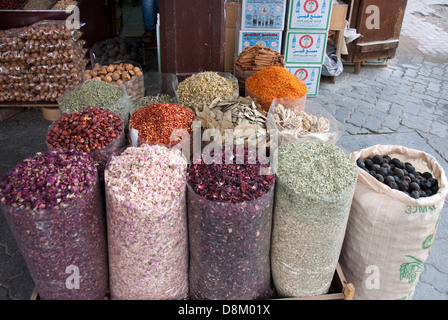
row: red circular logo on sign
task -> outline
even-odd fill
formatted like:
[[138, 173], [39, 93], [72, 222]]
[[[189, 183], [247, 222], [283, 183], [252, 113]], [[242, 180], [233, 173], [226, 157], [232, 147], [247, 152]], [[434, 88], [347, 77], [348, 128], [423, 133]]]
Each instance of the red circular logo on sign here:
[[302, 69], [298, 69], [294, 74], [298, 79], [303, 81], [307, 79], [308, 77], [308, 71], [306, 69], [300, 68]]
[[299, 43], [299, 45], [303, 48], [305, 49], [310, 48], [313, 44], [313, 38], [309, 35], [304, 35], [300, 38]]
[[315, 0], [307, 0], [304, 4], [304, 10], [308, 13], [315, 13], [318, 8], [318, 2]]

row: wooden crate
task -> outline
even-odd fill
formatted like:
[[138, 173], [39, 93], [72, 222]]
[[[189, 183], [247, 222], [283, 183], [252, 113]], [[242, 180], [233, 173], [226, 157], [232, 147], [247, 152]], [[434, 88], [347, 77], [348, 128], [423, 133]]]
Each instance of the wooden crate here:
[[[335, 272], [332, 283], [330, 289], [330, 293], [316, 296], [308, 297], [303, 297], [281, 298], [275, 300], [353, 300], [355, 289], [352, 283], [347, 282], [344, 275], [338, 262]], [[37, 288], [34, 288], [33, 292], [29, 300], [40, 300]]]

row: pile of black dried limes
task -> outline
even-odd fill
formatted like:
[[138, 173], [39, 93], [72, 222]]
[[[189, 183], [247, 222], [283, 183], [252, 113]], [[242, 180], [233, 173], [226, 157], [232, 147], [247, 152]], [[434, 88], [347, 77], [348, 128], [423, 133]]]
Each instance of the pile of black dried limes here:
[[434, 178], [430, 172], [426, 172], [422, 173], [416, 170], [412, 164], [408, 162], [403, 162], [396, 158], [392, 158], [387, 155], [383, 156], [378, 154], [364, 159], [357, 159], [357, 166], [368, 172], [379, 181], [389, 186], [390, 188], [399, 190], [416, 199], [423, 197], [428, 197], [438, 192], [439, 188], [438, 181]]

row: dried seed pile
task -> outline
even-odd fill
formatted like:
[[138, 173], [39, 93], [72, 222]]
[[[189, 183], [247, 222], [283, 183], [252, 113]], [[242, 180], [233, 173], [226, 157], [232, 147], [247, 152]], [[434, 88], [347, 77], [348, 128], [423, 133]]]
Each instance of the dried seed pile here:
[[[190, 250], [190, 298], [195, 299], [261, 299], [271, 297], [270, 266], [269, 255], [275, 175], [259, 175], [260, 164], [256, 165], [247, 164], [250, 158], [246, 148], [244, 152], [244, 161], [242, 165], [232, 164], [190, 165], [188, 172], [188, 195], [187, 199], [189, 228]], [[236, 154], [235, 147], [223, 147], [222, 152], [222, 160], [224, 164], [226, 150]]]
[[188, 243], [186, 219], [186, 160], [179, 151], [162, 146], [151, 146], [145, 145], [140, 147], [129, 147], [119, 156], [113, 156], [105, 172], [107, 218], [110, 270], [111, 299], [186, 299], [188, 294]]
[[73, 5], [77, 6], [76, 5], [78, 4], [78, 0], [58, 0], [53, 6], [51, 9], [54, 10], [66, 10], [67, 7]]
[[137, 130], [139, 139], [141, 139], [142, 143], [153, 144], [162, 144], [167, 146], [171, 146], [179, 142], [181, 137], [171, 140], [171, 134], [176, 129], [181, 129], [191, 134], [191, 125], [195, 117], [192, 110], [182, 105], [167, 103], [157, 103], [141, 108], [134, 112], [130, 118], [130, 128]]
[[121, 61], [125, 61], [142, 66], [145, 66], [145, 52], [144, 43], [138, 38], [120, 38], [111, 38], [94, 44], [90, 49], [91, 61], [93, 65], [97, 63], [102, 65], [106, 65]]
[[49, 9], [53, 2], [53, 0], [29, 0], [25, 5], [23, 8], [25, 10], [47, 10]]
[[234, 143], [238, 143], [245, 138], [257, 145], [257, 140], [262, 139], [268, 143], [267, 138], [266, 112], [249, 97], [239, 97], [236, 99], [230, 99], [230, 100], [218, 98], [213, 101], [209, 106], [205, 105], [202, 110], [196, 109], [196, 120], [200, 120], [202, 129], [219, 129], [222, 139], [221, 143], [225, 143], [225, 129], [233, 129]]
[[[107, 251], [103, 203], [97, 178], [97, 172], [93, 161], [90, 156], [80, 151], [56, 150], [37, 154], [19, 163], [0, 183], [0, 207], [20, 248], [42, 300], [64, 300], [73, 299], [77, 300], [98, 299], [102, 300], [106, 297], [108, 282]], [[79, 288], [75, 290], [66, 286], [68, 274], [66, 270], [70, 266], [79, 270]]]
[[215, 72], [200, 72], [187, 78], [180, 83], [177, 89], [180, 103], [192, 108], [200, 108], [204, 105], [210, 105], [215, 98], [231, 99], [230, 98], [238, 96], [238, 86], [237, 81], [233, 82], [229, 79], [227, 79]]
[[26, 2], [26, 0], [6, 0], [0, 2], [0, 10], [14, 10], [19, 9], [22, 5], [22, 4]]
[[271, 264], [274, 283], [279, 295], [284, 297], [299, 296], [311, 296], [327, 293], [332, 280], [337, 263], [339, 257], [358, 173], [356, 165], [350, 161], [341, 149], [331, 144], [313, 141], [285, 144], [278, 148], [278, 162], [271, 256]]

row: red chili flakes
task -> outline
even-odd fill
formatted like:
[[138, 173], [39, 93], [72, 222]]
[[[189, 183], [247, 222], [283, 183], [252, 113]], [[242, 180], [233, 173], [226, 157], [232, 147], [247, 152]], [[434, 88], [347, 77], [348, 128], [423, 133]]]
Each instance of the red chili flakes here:
[[184, 129], [191, 135], [191, 125], [195, 117], [194, 112], [186, 106], [169, 103], [155, 103], [139, 109], [133, 113], [130, 119], [130, 128], [138, 130], [138, 137], [148, 144], [162, 144], [170, 147], [180, 141], [180, 138], [171, 142], [171, 134], [176, 129]]

